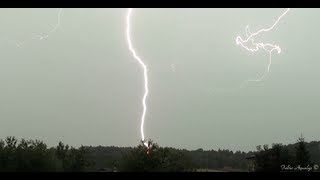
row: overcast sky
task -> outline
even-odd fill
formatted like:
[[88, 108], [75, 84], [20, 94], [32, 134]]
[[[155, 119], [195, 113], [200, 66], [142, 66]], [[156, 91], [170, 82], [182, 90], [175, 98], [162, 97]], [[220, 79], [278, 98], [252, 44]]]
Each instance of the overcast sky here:
[[[236, 45], [235, 39], [238, 34], [245, 38], [245, 26], [250, 25], [251, 32], [270, 27], [285, 9], [134, 9], [132, 17], [132, 40], [138, 54], [148, 66], [150, 92], [147, 100], [148, 108], [145, 126], [146, 139], [151, 139], [163, 146], [191, 149], [208, 149], [255, 150], [256, 145], [276, 143], [294, 143], [302, 132], [307, 141], [319, 140], [320, 114], [319, 80], [320, 54], [318, 43], [320, 39], [319, 9], [293, 9], [279, 22], [274, 30], [260, 36], [260, 41], [278, 44], [282, 50], [281, 54], [272, 53], [273, 62], [268, 75], [262, 82], [246, 84], [243, 88], [239, 88], [243, 81], [254, 78], [266, 71], [269, 55], [264, 50], [253, 54]], [[0, 88], [0, 137], [13, 136], [20, 138], [44, 140], [49, 146], [56, 145], [60, 140], [71, 145], [136, 146], [141, 138], [140, 133], [141, 99], [143, 95], [143, 71], [133, 58], [126, 45], [125, 27], [126, 9], [64, 9], [61, 15], [61, 26], [45, 40], [32, 39], [33, 35], [46, 34], [57, 24], [58, 9], [0, 9]], [[25, 42], [19, 47], [15, 46], [19, 42]]]

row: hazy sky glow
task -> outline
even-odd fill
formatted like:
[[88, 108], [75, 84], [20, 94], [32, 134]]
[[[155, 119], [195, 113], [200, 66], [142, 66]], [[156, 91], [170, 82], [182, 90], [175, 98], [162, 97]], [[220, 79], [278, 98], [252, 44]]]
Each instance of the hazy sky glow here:
[[[273, 31], [262, 35], [259, 40], [276, 44], [281, 47], [281, 54], [273, 53], [269, 75], [261, 82], [248, 84], [243, 88], [237, 89], [243, 81], [265, 72], [269, 62], [269, 54], [263, 51], [251, 53], [236, 45], [235, 39], [237, 35], [245, 36], [245, 26], [249, 25], [252, 32], [262, 28], [269, 27], [285, 9], [262, 9], [135, 9], [132, 15], [131, 35], [135, 49], [148, 66], [149, 86], [148, 109], [144, 128], [146, 139], [150, 138], [162, 146], [192, 149], [202, 148], [207, 149], [255, 150], [258, 144], [285, 143], [294, 143], [302, 132], [308, 141], [319, 140], [320, 114], [319, 77], [320, 55], [318, 47], [320, 26], [316, 19], [320, 18], [320, 9], [291, 9]], [[42, 34], [50, 31], [57, 23], [57, 9], [0, 9], [0, 49], [0, 97], [0, 137], [12, 136], [45, 140], [50, 146], [55, 145], [61, 140], [71, 145], [136, 146], [140, 140], [141, 99], [143, 95], [143, 72], [128, 49], [126, 38], [126, 9], [64, 9], [61, 18], [61, 27], [44, 40], [29, 40], [19, 48], [14, 43], [29, 39], [36, 34]]]

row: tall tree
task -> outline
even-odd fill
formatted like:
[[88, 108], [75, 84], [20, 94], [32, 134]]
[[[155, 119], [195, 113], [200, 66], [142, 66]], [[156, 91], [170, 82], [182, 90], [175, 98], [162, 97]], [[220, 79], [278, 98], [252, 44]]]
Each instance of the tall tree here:
[[120, 171], [139, 172], [174, 172], [191, 171], [193, 170], [193, 166], [188, 156], [187, 156], [181, 151], [175, 150], [171, 148], [162, 148], [157, 145], [151, 141], [149, 141], [149, 150], [145, 147], [143, 143], [140, 144], [130, 152], [124, 156], [120, 166]]
[[310, 155], [306, 148], [306, 145], [305, 140], [301, 134], [301, 137], [297, 140], [297, 144], [295, 148], [296, 158], [296, 165], [299, 165], [305, 167], [311, 163], [310, 160]]

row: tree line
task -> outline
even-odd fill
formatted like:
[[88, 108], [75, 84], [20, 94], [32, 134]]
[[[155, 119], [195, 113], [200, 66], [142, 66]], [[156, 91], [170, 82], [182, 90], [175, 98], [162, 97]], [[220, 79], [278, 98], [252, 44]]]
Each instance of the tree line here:
[[226, 171], [301, 171], [293, 168], [298, 167], [312, 167], [312, 171], [316, 170], [315, 168], [320, 165], [320, 141], [307, 143], [302, 137], [298, 139], [297, 143], [288, 145], [274, 144], [269, 149], [268, 145], [258, 146], [256, 151], [252, 152], [247, 152], [224, 150], [202, 150], [204, 149], [193, 150], [179, 149], [167, 147], [161, 147], [157, 144], [151, 141], [149, 150], [141, 143], [136, 147], [107, 147], [99, 146], [95, 147], [89, 146], [83, 146], [76, 148], [64, 144], [60, 141], [56, 147], [48, 147], [43, 141], [33, 140], [18, 139], [14, 137], [8, 137], [0, 141], [0, 171], [11, 172], [9, 171], [30, 172], [43, 172], [47, 171], [54, 172], [87, 172], [98, 171], [161, 172], [186, 172], [212, 169]]
[[257, 151], [253, 159], [254, 166], [253, 170], [259, 172], [263, 171], [264, 172], [310, 172], [319, 171], [320, 159], [320, 142], [316, 143], [317, 142], [306, 143], [302, 136], [298, 139], [296, 144], [290, 145], [285, 146], [280, 143], [274, 143], [270, 149], [268, 145], [257, 146]]
[[64, 145], [61, 141], [56, 147], [48, 148], [47, 146], [43, 141], [35, 140], [28, 140], [22, 139], [19, 141], [14, 137], [8, 137], [4, 140], [0, 140], [0, 171], [3, 172], [55, 172], [55, 171], [59, 172], [63, 171], [70, 172], [78, 172], [85, 171], [88, 167], [92, 165], [87, 157], [87, 153], [84, 147], [76, 148], [71, 147], [68, 145]]

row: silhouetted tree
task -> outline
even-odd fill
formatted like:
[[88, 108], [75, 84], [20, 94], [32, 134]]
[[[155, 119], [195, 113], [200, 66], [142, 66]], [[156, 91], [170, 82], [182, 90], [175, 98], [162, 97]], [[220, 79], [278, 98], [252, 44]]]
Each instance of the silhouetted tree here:
[[296, 156], [296, 165], [298, 165], [306, 167], [306, 166], [311, 164], [310, 159], [310, 155], [306, 148], [306, 144], [304, 139], [302, 135], [301, 136], [298, 140], [297, 144], [295, 148], [296, 152], [295, 150]]
[[193, 167], [190, 160], [185, 154], [180, 151], [175, 150], [171, 148], [162, 148], [157, 145], [150, 140], [149, 146], [150, 150], [148, 155], [147, 150], [143, 143], [140, 144], [130, 152], [123, 157], [120, 168], [121, 171], [138, 172], [173, 172], [192, 171]]

